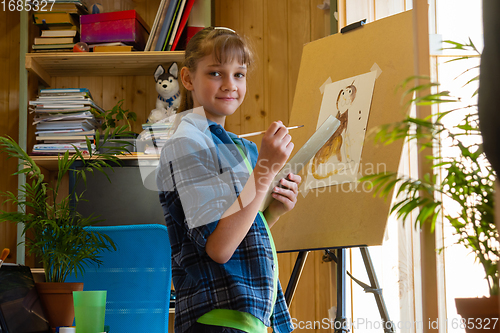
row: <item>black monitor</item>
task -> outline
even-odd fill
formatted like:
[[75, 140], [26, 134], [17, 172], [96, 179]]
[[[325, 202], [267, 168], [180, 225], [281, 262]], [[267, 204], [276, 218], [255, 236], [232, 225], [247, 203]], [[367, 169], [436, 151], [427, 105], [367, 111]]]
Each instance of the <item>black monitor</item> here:
[[[145, 224], [165, 224], [162, 208], [160, 202], [155, 180], [157, 160], [139, 160], [121, 160], [121, 166], [114, 166], [112, 170], [107, 170], [106, 172], [111, 182], [100, 171], [86, 172], [86, 186], [82, 179], [75, 184], [74, 174], [70, 172], [70, 191], [75, 188], [75, 193], [79, 194], [83, 193], [84, 200], [76, 203], [76, 211], [86, 217], [93, 214], [104, 220], [95, 224], [99, 226]], [[82, 169], [82, 164], [79, 160], [71, 167], [75, 169]], [[72, 205], [76, 202], [73, 198]]]
[[9, 264], [3, 264], [0, 268], [0, 332], [5, 333], [47, 333], [51, 332], [49, 325], [37, 293], [32, 275], [29, 267], [25, 266]]

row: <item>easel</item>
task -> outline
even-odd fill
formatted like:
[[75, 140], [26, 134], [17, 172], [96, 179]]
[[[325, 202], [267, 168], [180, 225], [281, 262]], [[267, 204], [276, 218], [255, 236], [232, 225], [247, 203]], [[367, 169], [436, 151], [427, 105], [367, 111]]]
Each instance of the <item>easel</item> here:
[[[335, 332], [349, 332], [348, 323], [346, 315], [346, 276], [349, 275], [356, 283], [362, 287], [366, 293], [373, 293], [382, 321], [382, 326], [385, 333], [395, 333], [394, 325], [390, 319], [385, 302], [383, 298], [382, 291], [378, 282], [370, 255], [367, 247], [359, 247], [370, 282], [370, 285], [364, 283], [353, 277], [346, 269], [346, 248], [340, 248], [336, 249], [336, 256], [330, 249], [326, 249], [323, 258], [324, 262], [333, 261], [337, 264], [337, 306], [336, 317], [334, 323]], [[285, 293], [285, 299], [289, 308], [290, 306], [308, 255], [310, 251], [300, 251], [297, 258], [288, 284]]]
[[[294, 135], [294, 145], [301, 147], [316, 130], [324, 93], [319, 88], [329, 82], [352, 77], [376, 70], [380, 75], [376, 78], [366, 132], [385, 124], [404, 119], [404, 112], [397, 112], [402, 108], [400, 99], [395, 97], [394, 88], [414, 73], [414, 28], [412, 11], [408, 11], [363, 25], [359, 23], [358, 28], [344, 33], [335, 34], [309, 43], [304, 46], [289, 124], [304, 124], [304, 129]], [[335, 332], [347, 333], [346, 302], [345, 288], [348, 273], [346, 269], [346, 249], [359, 246], [370, 283], [365, 284], [353, 278], [367, 292], [373, 292], [386, 333], [394, 333], [394, 325], [390, 320], [373, 267], [367, 246], [382, 245], [390, 204], [381, 202], [368, 191], [351, 191], [337, 185], [310, 190], [307, 195], [297, 201], [293, 214], [283, 216], [272, 230], [277, 252], [299, 252], [285, 295], [286, 301], [290, 304], [308, 255], [312, 249], [335, 249], [336, 253], [327, 250], [325, 258], [337, 262], [337, 312], [335, 322]], [[368, 168], [382, 165], [388, 170], [397, 170], [403, 145], [378, 146], [371, 140], [364, 140], [361, 163]], [[340, 50], [349, 50], [349, 52], [337, 52]], [[364, 168], [362, 174], [369, 174]], [[307, 173], [303, 170], [301, 177]]]

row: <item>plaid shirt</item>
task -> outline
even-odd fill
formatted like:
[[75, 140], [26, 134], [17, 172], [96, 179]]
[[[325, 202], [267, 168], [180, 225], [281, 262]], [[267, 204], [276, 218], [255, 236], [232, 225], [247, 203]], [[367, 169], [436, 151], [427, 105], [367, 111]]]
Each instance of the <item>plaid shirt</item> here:
[[162, 205], [172, 248], [172, 279], [176, 290], [175, 329], [177, 333], [184, 332], [204, 314], [214, 309], [229, 309], [250, 313], [268, 326], [273, 326], [275, 332], [289, 332], [293, 330], [291, 320], [281, 287], [278, 280], [277, 302], [272, 308], [274, 262], [270, 241], [263, 221], [258, 214], [248, 233], [228, 262], [224, 264], [218, 264], [205, 253], [206, 240], [215, 228], [220, 217], [229, 206], [233, 204], [248, 179], [248, 172], [233, 140], [239, 143], [253, 166], [256, 164], [258, 152], [255, 144], [245, 139], [239, 139], [232, 133], [227, 132], [219, 125], [195, 114], [185, 116], [175, 134], [167, 142], [162, 151], [157, 173], [157, 183], [160, 190], [160, 201]]

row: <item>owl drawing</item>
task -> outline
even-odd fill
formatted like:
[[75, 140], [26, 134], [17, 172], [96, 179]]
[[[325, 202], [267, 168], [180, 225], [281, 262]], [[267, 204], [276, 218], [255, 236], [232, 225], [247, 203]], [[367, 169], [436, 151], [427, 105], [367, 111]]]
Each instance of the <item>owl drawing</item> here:
[[343, 162], [341, 151], [344, 142], [343, 135], [347, 131], [348, 121], [348, 109], [352, 104], [356, 97], [357, 88], [355, 87], [354, 82], [340, 91], [336, 101], [337, 114], [336, 117], [340, 122], [340, 126], [338, 128], [330, 138], [316, 154], [313, 159], [311, 169], [313, 177], [317, 179], [324, 179], [329, 177], [338, 172], [337, 170], [324, 171], [327, 169], [321, 167], [329, 160], [331, 156], [335, 156], [338, 162]]

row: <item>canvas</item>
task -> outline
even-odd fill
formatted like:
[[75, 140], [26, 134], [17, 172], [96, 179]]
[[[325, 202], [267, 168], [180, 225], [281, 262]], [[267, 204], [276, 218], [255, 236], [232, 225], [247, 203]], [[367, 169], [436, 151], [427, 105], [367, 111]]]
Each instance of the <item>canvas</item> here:
[[353, 183], [357, 181], [362, 149], [366, 131], [376, 76], [377, 72], [373, 71], [331, 83], [325, 85], [317, 123], [317, 128], [331, 115], [335, 117], [341, 122], [340, 126], [325, 144], [311, 160], [307, 167], [307, 176], [301, 187], [301, 191], [304, 195], [311, 189], [329, 186], [349, 182]]

